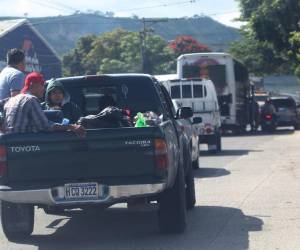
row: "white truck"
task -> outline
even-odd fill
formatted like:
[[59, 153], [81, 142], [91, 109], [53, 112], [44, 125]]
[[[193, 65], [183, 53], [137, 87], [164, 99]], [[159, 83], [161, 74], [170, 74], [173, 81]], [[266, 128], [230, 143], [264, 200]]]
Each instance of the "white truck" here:
[[202, 118], [202, 123], [197, 123], [193, 125], [195, 128], [199, 137], [199, 144], [208, 144], [208, 150], [212, 153], [216, 153], [221, 151], [221, 119], [218, 102], [216, 91], [214, 85], [211, 80], [199, 79], [180, 79], [162, 80], [158, 77], [169, 92], [171, 97], [179, 106], [183, 107], [188, 107], [192, 108], [193, 112], [193, 119]]

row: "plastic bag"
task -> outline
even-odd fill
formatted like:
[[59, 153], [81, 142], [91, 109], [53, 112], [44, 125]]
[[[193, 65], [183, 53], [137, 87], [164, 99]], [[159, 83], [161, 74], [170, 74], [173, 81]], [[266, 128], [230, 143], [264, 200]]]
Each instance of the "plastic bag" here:
[[102, 110], [99, 114], [95, 115], [90, 115], [83, 117], [81, 117], [77, 123], [87, 128], [93, 129], [94, 128], [107, 128], [128, 127], [132, 127], [131, 121], [129, 117], [120, 109], [116, 107], [111, 106]]
[[[140, 113], [142, 112], [137, 113], [137, 114], [134, 118], [135, 127], [155, 126], [159, 125], [162, 121], [162, 116], [158, 116], [155, 112], [151, 111], [146, 111], [148, 112]], [[141, 125], [141, 116], [142, 114], [142, 118], [145, 124], [145, 126], [137, 126], [136, 124], [139, 122]]]

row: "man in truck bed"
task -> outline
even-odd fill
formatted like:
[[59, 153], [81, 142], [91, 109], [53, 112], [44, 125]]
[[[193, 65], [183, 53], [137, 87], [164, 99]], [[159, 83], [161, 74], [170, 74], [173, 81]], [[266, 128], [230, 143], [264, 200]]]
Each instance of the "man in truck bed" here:
[[79, 136], [82, 137], [85, 135], [85, 131], [83, 127], [79, 125], [63, 125], [55, 123], [49, 121], [45, 115], [39, 102], [38, 98], [42, 98], [44, 94], [44, 80], [42, 75], [36, 72], [33, 72], [28, 75], [25, 80], [25, 85], [20, 94], [16, 96], [9, 99], [4, 106], [4, 127], [5, 133], [24, 133], [28, 132], [51, 131], [63, 131], [70, 130], [74, 132]]

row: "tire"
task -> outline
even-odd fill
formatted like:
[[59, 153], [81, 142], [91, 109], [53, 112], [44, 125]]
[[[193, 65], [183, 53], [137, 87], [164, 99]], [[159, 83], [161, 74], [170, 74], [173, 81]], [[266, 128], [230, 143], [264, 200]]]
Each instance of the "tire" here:
[[294, 129], [296, 130], [300, 130], [300, 124], [296, 123], [294, 125]]
[[217, 152], [221, 152], [222, 150], [222, 142], [221, 135], [222, 134], [218, 133], [217, 140]]
[[165, 233], [183, 233], [186, 227], [186, 200], [185, 183], [183, 170], [182, 166], [179, 166], [176, 177], [173, 187], [168, 189], [161, 194], [159, 198], [159, 203], [160, 207], [158, 211], [158, 220], [160, 232]]
[[195, 170], [200, 168], [199, 163], [199, 157], [198, 155], [197, 160], [193, 161], [192, 164], [193, 169], [195, 169]]
[[198, 146], [197, 156], [196, 161], [195, 159], [192, 163], [192, 168], [195, 169], [199, 169], [200, 168], [199, 163], [199, 152], [200, 154], [199, 149], [199, 143]]
[[189, 166], [186, 166], [187, 172], [187, 173], [185, 177], [186, 187], [185, 185], [186, 195], [186, 208], [189, 210], [194, 208], [196, 203], [195, 185], [194, 178], [194, 174], [192, 166], [191, 160], [187, 160]]
[[209, 146], [213, 145], [214, 147], [214, 149], [209, 149], [209, 152], [213, 154], [216, 154], [221, 151], [221, 135], [218, 131], [214, 136], [213, 141], [212, 139], [213, 143], [214, 144], [210, 144], [207, 146]]
[[269, 133], [277, 131], [276, 130], [276, 125], [262, 125], [262, 131], [267, 132]]
[[34, 206], [29, 204], [22, 204], [12, 203], [4, 201], [1, 201], [1, 218], [2, 228], [4, 233], [8, 240], [13, 241], [21, 240], [27, 238], [32, 234], [34, 226]]

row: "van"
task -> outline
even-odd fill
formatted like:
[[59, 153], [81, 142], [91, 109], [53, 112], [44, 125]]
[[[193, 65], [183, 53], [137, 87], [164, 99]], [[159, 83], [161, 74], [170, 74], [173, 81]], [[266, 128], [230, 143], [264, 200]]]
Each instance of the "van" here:
[[212, 153], [216, 153], [221, 151], [221, 117], [218, 102], [215, 86], [211, 80], [195, 78], [193, 79], [174, 79], [170, 80], [162, 81], [162, 83], [166, 88], [170, 94], [171, 98], [177, 102], [181, 106], [187, 107], [191, 107], [193, 111], [193, 119], [198, 119], [200, 116], [202, 119], [202, 124], [194, 124], [196, 130], [198, 134], [200, 144], [208, 144], [208, 150]]

